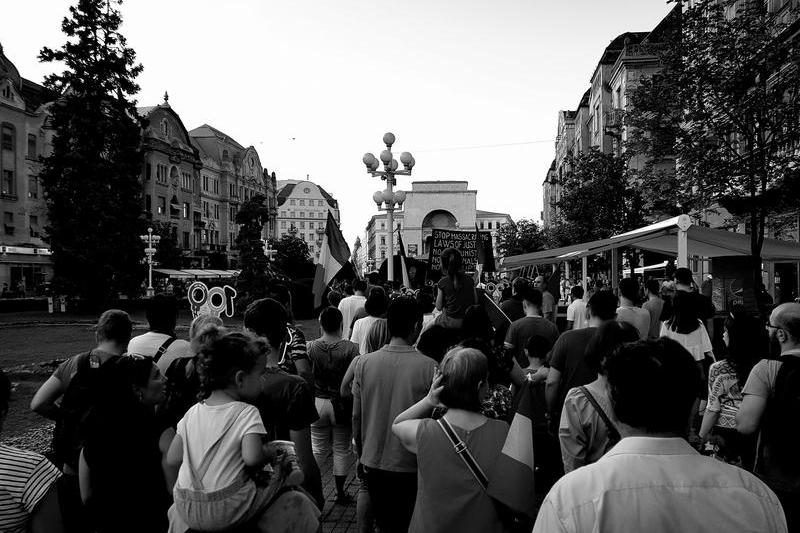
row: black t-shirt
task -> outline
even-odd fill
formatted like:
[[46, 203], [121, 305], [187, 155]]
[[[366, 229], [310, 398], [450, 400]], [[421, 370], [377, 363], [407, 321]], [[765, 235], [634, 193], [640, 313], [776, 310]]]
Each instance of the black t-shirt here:
[[290, 430], [302, 430], [319, 419], [314, 400], [313, 392], [305, 380], [297, 376], [291, 375], [279, 369], [269, 368], [262, 381], [262, 393], [256, 404], [261, 414], [267, 433], [268, 440], [290, 440]]
[[597, 373], [592, 371], [585, 363], [585, 357], [586, 347], [595, 334], [597, 328], [592, 327], [565, 331], [558, 339], [550, 352], [549, 361], [549, 366], [561, 372], [561, 379], [558, 394], [558, 406], [552, 411], [560, 415], [566, 393], [572, 388], [588, 384], [597, 378]]
[[[716, 312], [716, 308], [710, 298], [696, 291], [688, 292], [683, 292], [692, 299], [694, 308], [696, 309], [698, 318], [704, 322], [714, 316]], [[667, 298], [664, 302], [660, 319], [662, 321], [669, 320], [673, 314], [673, 302], [671, 298]]]
[[515, 296], [500, 303], [500, 308], [512, 322], [523, 318], [525, 315], [522, 302], [523, 301], [516, 296]]

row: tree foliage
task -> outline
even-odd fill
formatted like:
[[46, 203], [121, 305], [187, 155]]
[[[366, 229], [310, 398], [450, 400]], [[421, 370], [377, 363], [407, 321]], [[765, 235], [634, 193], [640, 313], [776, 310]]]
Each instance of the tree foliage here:
[[505, 257], [538, 251], [546, 248], [546, 238], [542, 228], [538, 223], [529, 219], [521, 219], [517, 221], [501, 225], [497, 232], [496, 238], [498, 251]]
[[593, 148], [588, 152], [581, 154], [570, 161], [569, 170], [565, 175], [561, 197], [557, 203], [558, 221], [552, 235], [553, 239], [562, 244], [571, 244], [605, 238], [640, 227], [644, 221], [640, 193], [629, 179], [627, 158], [610, 153], [605, 153]]
[[264, 244], [262, 238], [263, 227], [269, 221], [269, 210], [264, 195], [257, 194], [250, 199], [242, 203], [236, 215], [235, 221], [240, 227], [236, 240], [236, 244], [239, 252], [239, 260], [240, 272], [235, 286], [242, 300], [248, 302], [268, 296], [268, 282], [273, 277], [270, 270], [269, 261], [264, 252]]
[[663, 207], [675, 206], [676, 212], [689, 213], [698, 209], [724, 208], [749, 226], [755, 280], [760, 279], [762, 245], [769, 216], [784, 212], [797, 197], [798, 165], [800, 157], [796, 149], [800, 140], [800, 78], [797, 71], [797, 49], [782, 37], [785, 24], [767, 12], [767, 3], [753, 0], [740, 2], [701, 0], [683, 8], [680, 33], [662, 52], [662, 70], [641, 82], [631, 95], [632, 110], [625, 119], [640, 132], [631, 138], [630, 149], [658, 161], [672, 155], [678, 160], [673, 175], [645, 170], [640, 176], [645, 196]]
[[287, 234], [277, 240], [271, 241], [271, 246], [276, 250], [275, 259], [276, 266], [293, 279], [305, 278], [313, 276], [313, 262], [311, 258], [308, 246], [304, 240]]
[[139, 180], [142, 164], [140, 145], [141, 124], [132, 97], [140, 90], [134, 80], [143, 67], [135, 62], [135, 54], [119, 31], [121, 20], [117, 0], [79, 0], [61, 24], [68, 41], [60, 49], [43, 48], [39, 57], [42, 62], [57, 62], [64, 65], [65, 71], [45, 77], [45, 86], [61, 95], [51, 109], [55, 133], [51, 154], [45, 159], [39, 176], [47, 203], [49, 224], [47, 232], [53, 254], [56, 289], [67, 294], [81, 296], [94, 305], [101, 305], [120, 292], [131, 296], [139, 290], [144, 273], [141, 263], [144, 249], [139, 237], [146, 228], [142, 214], [142, 190]]
[[173, 226], [169, 222], [153, 221], [151, 224], [155, 234], [160, 236], [160, 238], [154, 259], [161, 268], [174, 269], [182, 269], [182, 256], [181, 251], [178, 246], [176, 233]]

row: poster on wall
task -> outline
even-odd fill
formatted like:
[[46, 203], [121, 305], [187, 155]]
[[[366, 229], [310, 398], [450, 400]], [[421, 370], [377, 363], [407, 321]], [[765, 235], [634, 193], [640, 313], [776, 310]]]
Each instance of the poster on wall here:
[[[470, 273], [475, 271], [478, 257], [478, 250], [476, 246], [477, 236], [476, 231], [468, 231], [433, 229], [431, 236], [429, 255], [428, 259], [431, 270], [437, 272], [441, 270], [440, 258], [443, 251], [451, 247], [457, 249], [462, 254], [464, 271]], [[491, 232], [479, 232], [484, 247], [486, 260], [483, 272], [495, 272], [495, 264], [492, 246]]]

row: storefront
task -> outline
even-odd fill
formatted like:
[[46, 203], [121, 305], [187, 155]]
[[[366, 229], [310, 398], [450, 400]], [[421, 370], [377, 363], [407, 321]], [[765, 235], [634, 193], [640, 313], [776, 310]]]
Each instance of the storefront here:
[[3, 298], [19, 298], [45, 295], [48, 282], [52, 279], [53, 269], [51, 258], [52, 253], [49, 249], [43, 248], [8, 246], [0, 246], [0, 285]]

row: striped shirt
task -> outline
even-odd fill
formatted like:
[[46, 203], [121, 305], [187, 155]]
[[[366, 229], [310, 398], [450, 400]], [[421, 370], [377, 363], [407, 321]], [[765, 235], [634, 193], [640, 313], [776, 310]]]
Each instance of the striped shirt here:
[[29, 519], [36, 507], [45, 496], [61, 475], [60, 471], [49, 461], [41, 455], [0, 444], [0, 531], [7, 533], [23, 533], [28, 531]]

